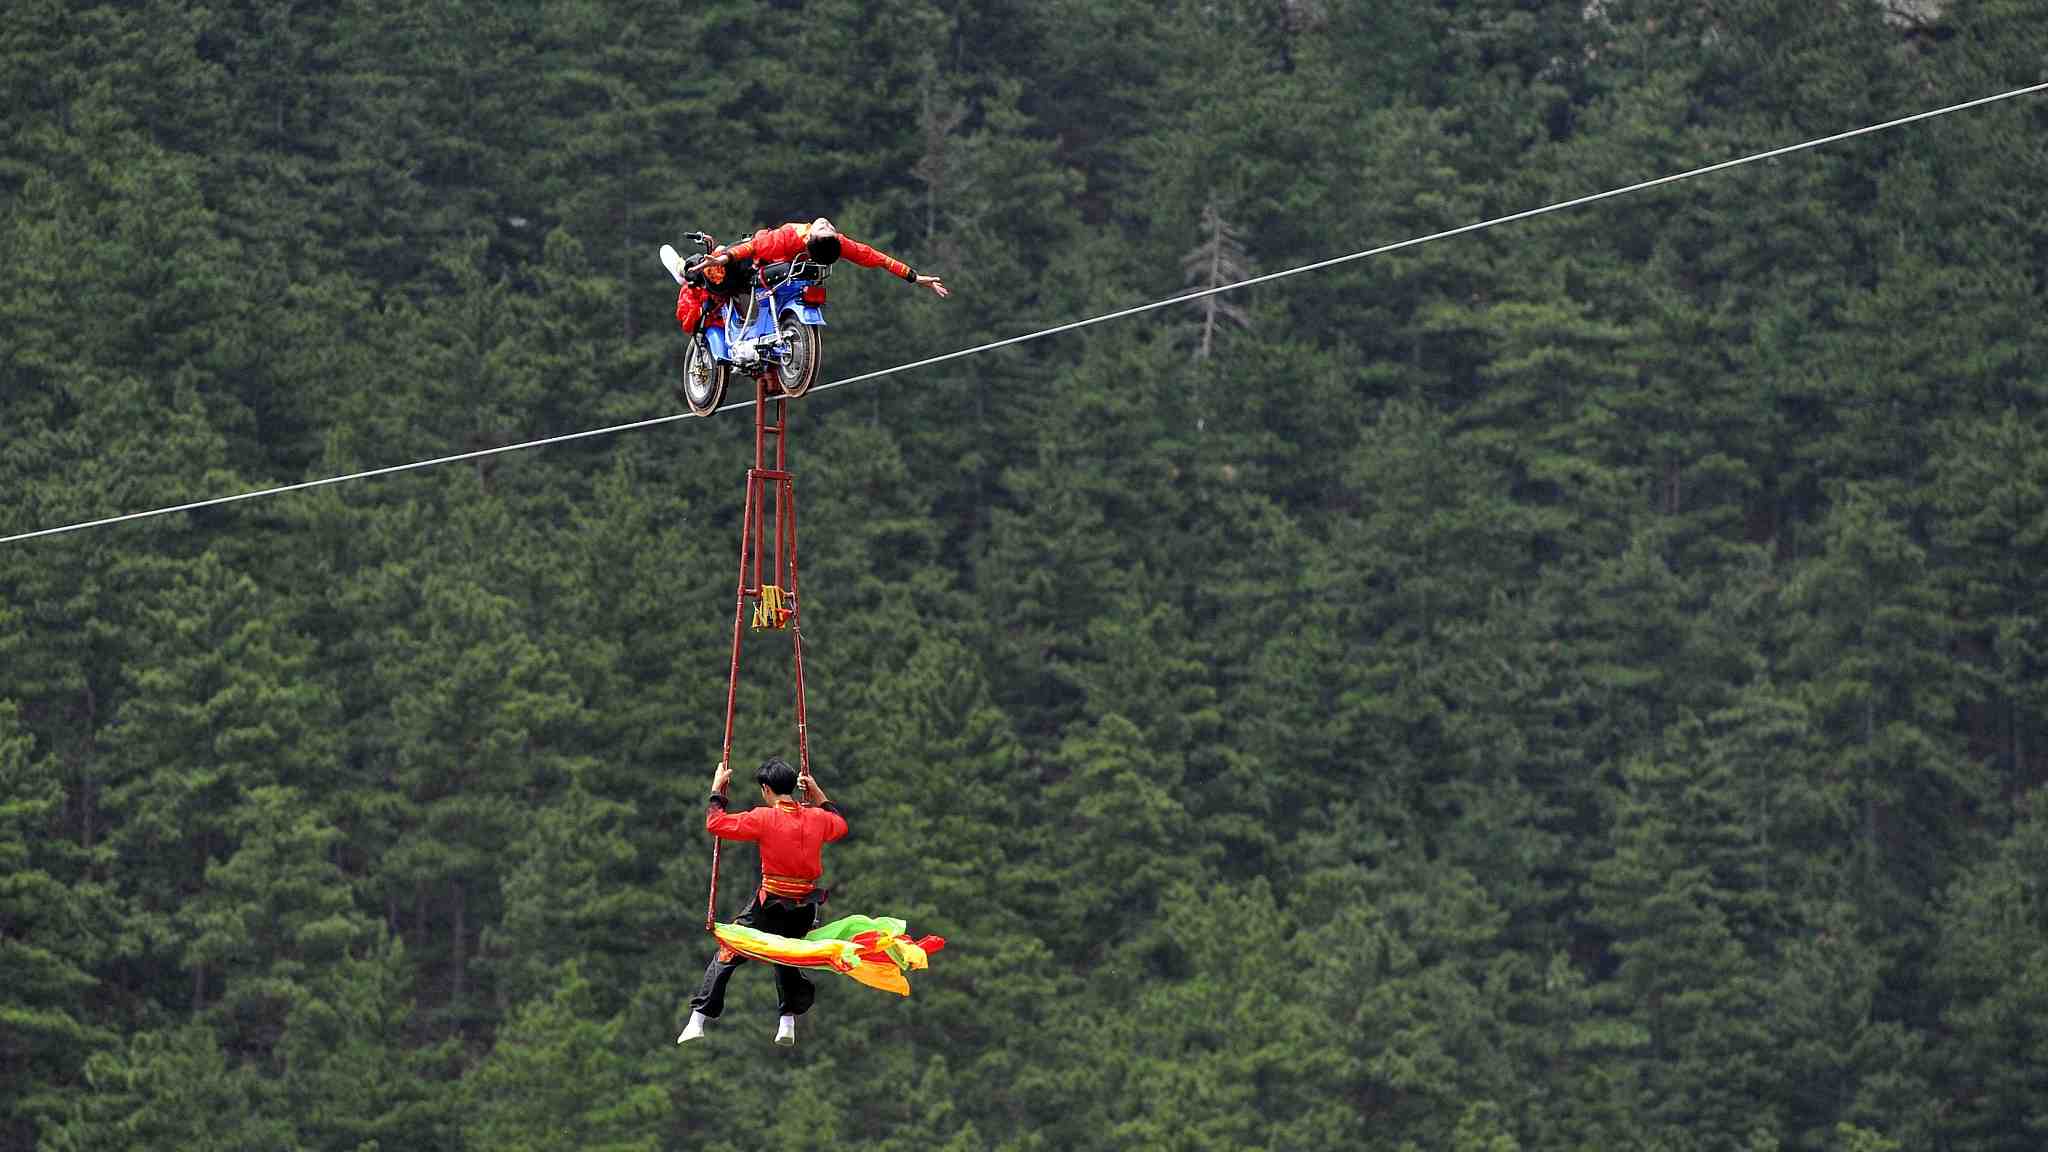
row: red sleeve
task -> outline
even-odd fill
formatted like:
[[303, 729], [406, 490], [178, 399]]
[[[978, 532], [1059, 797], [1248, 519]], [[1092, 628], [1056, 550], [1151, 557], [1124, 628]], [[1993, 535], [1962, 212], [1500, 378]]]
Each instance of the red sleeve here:
[[756, 232], [749, 240], [730, 249], [728, 254], [735, 259], [756, 259], [766, 264], [791, 258], [803, 249], [803, 242], [796, 226], [792, 224], [773, 229], [764, 229]]
[[915, 276], [909, 266], [868, 245], [841, 234], [841, 257], [863, 267], [882, 267], [897, 277], [907, 280], [914, 280]]
[[848, 831], [847, 821], [836, 811], [830, 808], [821, 807], [811, 810], [824, 829], [823, 840], [827, 843], [835, 842], [846, 836]]
[[677, 304], [676, 315], [679, 328], [685, 332], [694, 332], [696, 324], [700, 316], [706, 293], [702, 288], [686, 283], [680, 287]]
[[752, 819], [761, 809], [751, 809], [745, 813], [735, 814], [728, 812], [722, 804], [711, 804], [707, 810], [705, 826], [716, 838], [734, 841], [757, 841], [760, 834], [759, 821]]

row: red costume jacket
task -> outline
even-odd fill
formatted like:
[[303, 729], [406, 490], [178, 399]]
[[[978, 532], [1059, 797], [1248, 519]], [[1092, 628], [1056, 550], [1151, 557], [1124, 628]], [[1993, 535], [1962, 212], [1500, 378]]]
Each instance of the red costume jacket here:
[[849, 826], [833, 804], [807, 809], [788, 797], [779, 797], [772, 806], [752, 808], [736, 815], [727, 811], [725, 797], [712, 795], [705, 828], [721, 840], [758, 842], [762, 875], [761, 894], [797, 898], [808, 895], [822, 874], [821, 847], [845, 837]]

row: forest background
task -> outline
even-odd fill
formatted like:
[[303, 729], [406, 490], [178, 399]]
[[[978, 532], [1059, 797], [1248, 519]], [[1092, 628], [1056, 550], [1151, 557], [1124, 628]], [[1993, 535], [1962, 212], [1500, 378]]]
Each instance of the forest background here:
[[[2048, 329], [2048, 99], [2033, 97], [803, 400], [795, 409], [813, 758], [856, 830], [827, 856], [838, 909], [897, 914], [952, 941], [906, 1002], [828, 976], [796, 1050], [771, 1047], [772, 982], [743, 970], [723, 1025], [700, 1047], [671, 1043], [706, 957], [704, 796], [718, 750], [748, 421], [736, 415], [0, 547], [0, 1149], [1414, 1149], [2033, 1150], [2048, 1141], [2048, 678]], [[945, 302], [855, 267], [832, 279], [827, 380], [2041, 81], [2048, 17], [2040, 0], [1478, 0], [1474, 2], [958, 0], [667, 3], [11, 4], [0, 27], [0, 534], [669, 413], [680, 345], [659, 243], [822, 214], [954, 287]], [[791, 752], [787, 645], [756, 639], [745, 666], [736, 762]], [[728, 902], [754, 865], [729, 856]]]

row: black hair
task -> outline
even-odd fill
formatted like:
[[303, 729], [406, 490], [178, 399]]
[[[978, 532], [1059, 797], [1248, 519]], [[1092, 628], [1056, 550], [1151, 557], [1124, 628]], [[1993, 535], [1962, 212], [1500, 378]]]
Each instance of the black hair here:
[[828, 236], [816, 237], [806, 239], [806, 249], [811, 258], [818, 263], [828, 265], [836, 262], [841, 257], [841, 239], [836, 233]]
[[755, 777], [757, 783], [764, 785], [773, 793], [786, 796], [793, 794], [797, 786], [798, 776], [796, 769], [779, 757], [772, 757], [762, 763]]

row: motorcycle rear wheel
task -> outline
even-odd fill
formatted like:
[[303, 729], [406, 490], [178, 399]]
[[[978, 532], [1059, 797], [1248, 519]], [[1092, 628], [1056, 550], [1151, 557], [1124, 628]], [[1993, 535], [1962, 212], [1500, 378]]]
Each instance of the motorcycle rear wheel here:
[[785, 349], [784, 357], [776, 366], [777, 383], [783, 393], [792, 398], [804, 395], [816, 381], [822, 352], [823, 326], [801, 323], [792, 316], [785, 316], [781, 323], [780, 337]]

